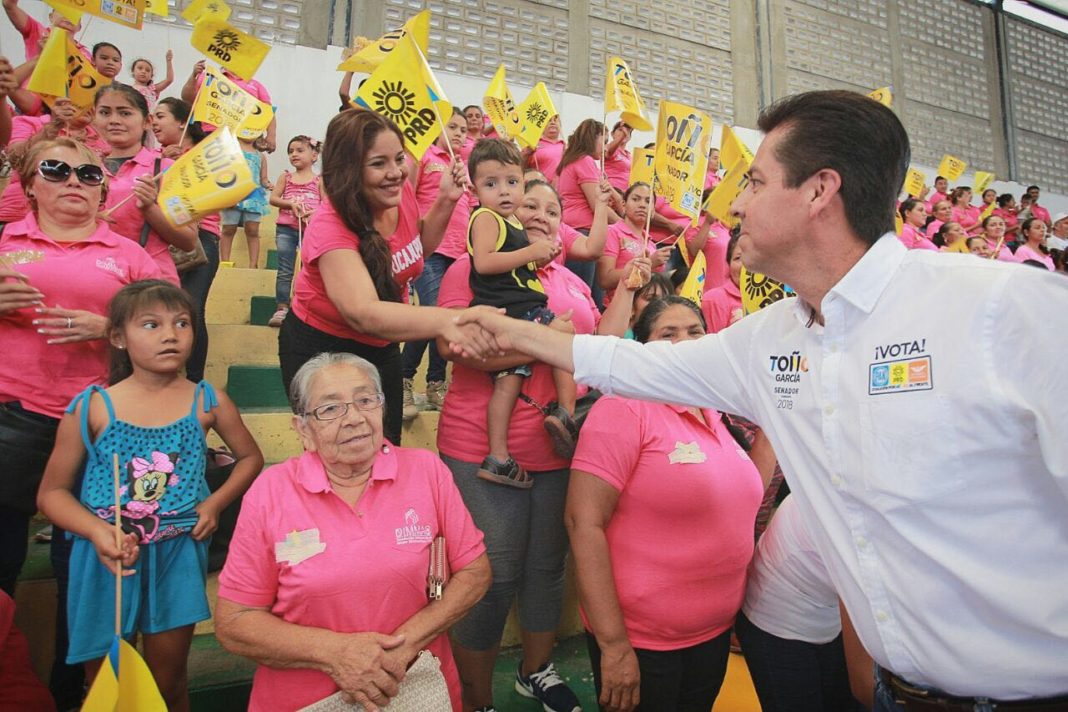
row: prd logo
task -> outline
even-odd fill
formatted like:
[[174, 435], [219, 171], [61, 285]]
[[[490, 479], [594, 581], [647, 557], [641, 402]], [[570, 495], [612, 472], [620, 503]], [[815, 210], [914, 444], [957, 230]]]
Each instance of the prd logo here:
[[388, 117], [396, 123], [406, 125], [408, 124], [417, 111], [415, 104], [416, 95], [399, 81], [395, 82], [385, 81], [381, 87], [372, 92], [375, 104], [375, 110], [379, 113]]
[[215, 33], [212, 41], [206, 50], [213, 53], [221, 60], [229, 62], [232, 58], [231, 52], [239, 49], [242, 43], [241, 39], [237, 33], [228, 29], [222, 29]]
[[534, 102], [526, 109], [526, 120], [530, 123], [540, 126], [548, 120], [548, 110], [538, 103]]

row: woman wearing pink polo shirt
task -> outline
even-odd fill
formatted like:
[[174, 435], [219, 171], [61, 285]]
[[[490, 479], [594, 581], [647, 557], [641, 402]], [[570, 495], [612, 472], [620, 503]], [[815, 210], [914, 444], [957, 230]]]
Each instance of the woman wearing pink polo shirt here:
[[1005, 236], [1005, 222], [1000, 216], [990, 215], [981, 222], [981, 230], [978, 236], [983, 237], [987, 245], [989, 254], [1002, 261], [1014, 262], [1013, 254], [1007, 243]]
[[[460, 684], [445, 630], [485, 594], [491, 577], [485, 546], [447, 470], [431, 452], [391, 446], [383, 437], [383, 391], [378, 371], [369, 361], [348, 353], [320, 353], [296, 372], [290, 390], [294, 411], [293, 426], [304, 444], [305, 454], [264, 470], [246, 493], [219, 585], [214, 632], [229, 651], [258, 661], [248, 710], [294, 711], [341, 691], [369, 710], [388, 705], [408, 667], [424, 650], [436, 657], [452, 703], [443, 709], [461, 710]], [[428, 600], [427, 578], [433, 541], [443, 537], [443, 557], [451, 574], [439, 597]]]
[[471, 343], [481, 332], [457, 327], [450, 312], [432, 307], [407, 305], [408, 285], [422, 271], [424, 252], [433, 253], [438, 247], [458, 200], [464, 195], [465, 173], [458, 162], [441, 172], [438, 196], [421, 220], [415, 192], [407, 177], [409, 169], [402, 134], [392, 121], [372, 111], [351, 108], [334, 116], [328, 127], [322, 158], [324, 198], [304, 233], [301, 253], [303, 268], [296, 278], [292, 303], [279, 332], [279, 357], [284, 384], [288, 387], [299, 367], [320, 352], [351, 352], [373, 362], [382, 374], [386, 399], [385, 436], [396, 445], [401, 435], [403, 389], [401, 355], [398, 342], [447, 336], [447, 341]]
[[1038, 218], [1030, 218], [1021, 225], [1021, 235], [1023, 242], [1012, 257], [1018, 262], [1033, 261], [1040, 263], [1051, 271], [1055, 271], [1055, 263], [1046, 250], [1044, 243], [1047, 230], [1045, 222]]
[[953, 189], [949, 199], [952, 206], [951, 213], [951, 219], [959, 224], [968, 234], [976, 234], [981, 228], [979, 223], [980, 209], [970, 204], [973, 195], [970, 186], [960, 186]]
[[[753, 525], [763, 490], [759, 472], [747, 455], [743, 436], [735, 437], [719, 412], [608, 396], [598, 400], [584, 424], [574, 460], [565, 516], [576, 566], [578, 587], [595, 684], [602, 707], [615, 710], [706, 712], [712, 708], [726, 672], [731, 626], [744, 598], [747, 568], [754, 550]], [[700, 313], [690, 300], [671, 296], [650, 303], [634, 327], [638, 341], [698, 339], [705, 334]]]
[[20, 180], [30, 205], [29, 215], [4, 226], [0, 238], [0, 339], [9, 358], [0, 359], [0, 461], [4, 462], [4, 475], [0, 480], [0, 588], [13, 595], [15, 581], [24, 561], [29, 517], [36, 511], [36, 489], [53, 446], [58, 420], [73, 397], [90, 385], [105, 383], [108, 374], [107, 309], [111, 297], [129, 282], [159, 277], [159, 268], [141, 248], [111, 230], [98, 216], [104, 200], [106, 175], [95, 153], [77, 142], [62, 138], [35, 143], [20, 166]]
[[632, 161], [632, 155], [627, 149], [627, 145], [632, 135], [632, 128], [620, 120], [613, 127], [611, 134], [611, 139], [605, 150], [604, 171], [606, 177], [616, 191], [622, 194], [627, 190], [629, 186]]
[[729, 278], [724, 284], [705, 291], [702, 298], [701, 310], [707, 326], [708, 333], [716, 333], [728, 327], [744, 315], [740, 291], [740, 279], [742, 267], [741, 255], [737, 247], [739, 233], [735, 233], [729, 239], [726, 252], [726, 261], [728, 266]]
[[562, 159], [565, 148], [565, 143], [560, 137], [561, 130], [559, 114], [549, 119], [537, 146], [533, 150], [524, 148], [523, 155], [527, 163], [527, 167], [538, 171], [550, 179], [554, 184], [557, 177], [557, 168]]
[[934, 242], [933, 237], [941, 228], [946, 223], [952, 221], [952, 206], [948, 200], [939, 200], [934, 203], [932, 209], [931, 216], [927, 223], [926, 229], [926, 233]]
[[[464, 684], [468, 709], [493, 710], [492, 680], [494, 665], [509, 608], [517, 597], [524, 652], [515, 683], [524, 696], [537, 698], [546, 709], [571, 711], [578, 701], [556, 673], [551, 657], [562, 608], [567, 541], [562, 518], [568, 478], [568, 461], [555, 455], [543, 422], [542, 408], [556, 397], [550, 368], [536, 363], [513, 412], [509, 433], [509, 451], [535, 482], [530, 489], [501, 487], [476, 476], [487, 448], [486, 405], [492, 392], [491, 372], [531, 362], [512, 353], [480, 360], [448, 355], [453, 362], [452, 380], [439, 423], [437, 445], [442, 459], [450, 469], [477, 526], [484, 532], [494, 574], [491, 590], [452, 631], [453, 648]], [[602, 316], [593, 303], [587, 285], [555, 260], [537, 271], [553, 313], [570, 314], [576, 333], [625, 334], [628, 325], [634, 292], [625, 286]], [[550, 186], [534, 181], [516, 212], [531, 241], [556, 240], [561, 225], [559, 200]], [[439, 306], [456, 309], [466, 307], [473, 298], [469, 283], [470, 258], [466, 255], [458, 259], [445, 275], [439, 294]], [[648, 280], [649, 262], [641, 258], [630, 263]]]
[[937, 246], [926, 237], [924, 230], [927, 217], [926, 210], [923, 203], [917, 200], [910, 198], [901, 203], [899, 210], [903, 222], [902, 231], [898, 239], [909, 249], [917, 249], [938, 250]]
[[158, 264], [164, 277], [175, 284], [179, 284], [178, 274], [168, 248], [172, 245], [184, 251], [193, 250], [198, 239], [196, 224], [179, 227], [172, 225], [156, 202], [158, 194], [158, 174], [170, 166], [174, 161], [162, 158], [159, 152], [143, 146], [150, 123], [147, 102], [142, 94], [128, 85], [113, 83], [102, 88], [95, 96], [95, 129], [111, 147], [104, 163], [110, 177], [107, 199], [108, 214], [114, 223], [114, 231], [142, 245]]
[[1005, 233], [1007, 242], [1011, 245], [1016, 243], [1019, 239], [1020, 229], [1019, 220], [1017, 216], [1017, 207], [1015, 197], [1010, 193], [1006, 193], [998, 196], [997, 201], [997, 207], [993, 210], [992, 214], [1003, 218], [1006, 225]]
[[654, 272], [662, 272], [672, 252], [672, 247], [657, 247], [653, 241], [644, 239], [644, 231], [650, 203], [650, 188], [645, 182], [639, 182], [630, 186], [624, 193], [624, 219], [615, 223], [608, 228], [604, 251], [602, 255], [597, 261], [597, 280], [606, 293], [606, 299], [611, 300], [615, 286], [618, 282], [627, 264], [636, 257], [642, 256], [649, 257]]

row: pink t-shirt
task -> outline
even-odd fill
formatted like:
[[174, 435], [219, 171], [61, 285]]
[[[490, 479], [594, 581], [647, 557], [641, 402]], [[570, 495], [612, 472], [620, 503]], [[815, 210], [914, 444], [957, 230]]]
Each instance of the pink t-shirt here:
[[724, 284], [705, 291], [702, 298], [701, 308], [705, 319], [708, 333], [716, 333], [726, 328], [743, 316], [743, 308], [739, 287], [729, 280]]
[[709, 190], [714, 188], [721, 182], [721, 177], [716, 171], [709, 169], [706, 173], [704, 185], [704, 190]]
[[934, 191], [925, 203], [926, 209], [929, 214], [933, 213], [934, 205], [941, 201], [948, 201], [948, 196], [945, 194], [938, 191]]
[[[143, 147], [137, 154], [123, 163], [115, 175], [109, 173], [109, 188], [105, 207], [110, 208], [118, 204], [133, 192], [133, 188], [136, 178], [143, 176], [154, 176], [155, 161], [160, 158], [160, 170], [164, 171], [174, 162], [169, 158], [161, 158], [158, 151]], [[139, 244], [145, 222], [144, 213], [138, 208], [136, 199], [131, 199], [125, 203], [112, 214], [114, 231]], [[178, 274], [169, 251], [169, 244], [151, 228], [148, 233], [145, 249], [157, 263], [164, 278], [178, 285], [179, 281]]]
[[951, 213], [951, 220], [959, 223], [966, 232], [973, 233], [979, 225], [979, 217], [981, 213], [980, 209], [975, 206], [969, 205], [964, 208], [957, 207], [953, 207]]
[[[1003, 243], [997, 254], [997, 259], [1001, 261], [1012, 262], [1018, 261], [1013, 253], [1006, 243]], [[998, 241], [992, 240], [988, 238], [983, 238], [986, 240], [988, 247], [992, 253], [998, 247]], [[951, 247], [946, 249], [953, 249]]]
[[916, 228], [912, 224], [905, 223], [902, 227], [902, 233], [897, 237], [907, 249], [921, 249], [938, 251], [938, 247]]
[[578, 239], [586, 236], [564, 223], [560, 221], [556, 238], [556, 242], [561, 246], [561, 250], [553, 260], [563, 266], [572, 250], [574, 244]]
[[622, 147], [605, 157], [604, 167], [606, 178], [613, 187], [621, 193], [626, 191], [629, 186], [629, 182], [632, 162], [632, 154]]
[[1031, 212], [1032, 216], [1041, 220], [1049, 225], [1051, 222], [1051, 217], [1049, 212], [1043, 207], [1035, 203], [1032, 203], [1031, 208]]
[[210, 213], [201, 218], [199, 225], [199, 229], [210, 233], [218, 237], [220, 233], [221, 218], [219, 213]]
[[[349, 326], [327, 294], [318, 263], [319, 257], [333, 250], [346, 250], [358, 252], [360, 238], [346, 226], [327, 197], [322, 202], [313, 216], [303, 237], [302, 252], [302, 268], [295, 281], [293, 301], [291, 307], [297, 317], [310, 326], [332, 335], [379, 347], [386, 345], [389, 341], [355, 331]], [[419, 219], [415, 193], [409, 181], [404, 180], [397, 225], [393, 235], [383, 237], [388, 241], [392, 257], [392, 274], [400, 289], [403, 302], [407, 303], [409, 282], [421, 273], [423, 266], [422, 244], [418, 233]]]
[[586, 196], [581, 187], [584, 183], [598, 185], [600, 181], [600, 171], [596, 161], [590, 156], [584, 156], [564, 167], [557, 184], [563, 208], [562, 221], [575, 229], [587, 230], [591, 227], [594, 215]]
[[565, 145], [563, 140], [552, 141], [542, 138], [528, 160], [527, 164], [529, 168], [540, 171], [549, 180], [551, 184], [556, 185], [558, 177], [557, 168], [563, 156]]
[[[1003, 218], [1006, 224], [1006, 231], [1007, 233], [1020, 224], [1015, 211], [1000, 208], [996, 208], [992, 211], [992, 215], [996, 215]], [[1018, 233], [1010, 236], [1012, 237], [1012, 241], [1019, 241]]]
[[466, 165], [477, 141], [469, 136], [467, 136], [459, 151], [461, 157], [465, 164]]
[[[753, 523], [762, 498], [763, 487], [755, 466], [729, 433], [716, 411], [703, 410], [704, 423], [684, 407], [606, 396], [596, 402], [581, 431], [572, 467], [600, 478], [619, 492], [618, 502], [605, 530], [618, 598], [629, 640], [636, 649], [676, 650], [707, 641], [731, 627], [744, 598], [746, 571], [754, 549]], [[590, 627], [584, 610], [583, 621]]]
[[[49, 36], [51, 28], [43, 25], [32, 16], [28, 16], [27, 23], [20, 32], [24, 41], [26, 62], [31, 61], [40, 55], [41, 49], [39, 42]], [[91, 62], [92, 58], [91, 49], [75, 40], [75, 44], [83, 56]]]
[[[306, 183], [298, 183], [294, 181], [293, 176], [287, 171], [282, 175], [285, 182], [281, 196], [283, 200], [300, 202], [308, 209], [314, 213], [322, 201], [318, 175]], [[297, 227], [297, 219], [292, 210], [280, 207], [275, 224], [293, 227]]]
[[[448, 470], [432, 452], [385, 445], [376, 458], [370, 482], [354, 508], [334, 494], [319, 456], [309, 452], [266, 469], [245, 493], [226, 563], [219, 577], [219, 596], [243, 606], [268, 607], [271, 613], [286, 622], [344, 633], [367, 632], [391, 633], [427, 605], [426, 583], [430, 545], [434, 537], [444, 535], [449, 569], [457, 572], [485, 553], [482, 533], [476, 528]], [[329, 675], [312, 669], [283, 669], [260, 665], [255, 672], [249, 710], [297, 710], [338, 691]], [[455, 710], [461, 710], [459, 680], [447, 635], [443, 633], [426, 646], [441, 662]], [[325, 545], [319, 552], [296, 561], [287, 557], [287, 543], [295, 533], [302, 533]]]
[[[449, 153], [435, 144], [427, 149], [419, 165], [418, 180], [415, 191], [420, 217], [425, 218], [438, 196], [442, 174], [448, 171], [451, 159]], [[471, 213], [477, 202], [471, 193], [465, 191], [464, 195], [458, 200], [447, 226], [443, 237], [435, 252], [454, 259], [466, 253], [466, 244], [468, 225]]]
[[721, 286], [730, 282], [729, 267], [726, 256], [730, 237], [730, 230], [718, 220], [711, 224], [710, 230], [702, 250], [706, 259], [706, 273], [705, 286], [706, 290]]
[[[642, 255], [643, 231], [635, 229], [628, 224], [626, 219], [613, 224], [608, 227], [603, 256], [611, 256], [615, 257], [614, 269], [621, 269], [632, 260]], [[646, 256], [652, 255], [658, 249], [651, 239], [646, 243], [644, 252]], [[662, 265], [654, 271], [663, 271], [664, 266]]]
[[[75, 308], [106, 316], [111, 298], [124, 286], [136, 281], [161, 277], [159, 268], [144, 250], [124, 237], [113, 232], [106, 223], [99, 222], [93, 235], [79, 242], [57, 243], [41, 231], [31, 212], [20, 220], [6, 225], [0, 238], [0, 255], [16, 271], [26, 275], [31, 285], [43, 293], [45, 306]], [[47, 344], [48, 337], [38, 333], [32, 322], [38, 315], [33, 308], [24, 308], [0, 316], [0, 341], [9, 357], [0, 359], [0, 402], [19, 400], [26, 409], [58, 419], [74, 397], [88, 386], [107, 382], [109, 350], [106, 339], [66, 344]]]
[[[655, 200], [655, 209], [658, 214], [682, 227], [691, 234], [697, 229], [691, 225], [690, 217], [680, 213], [672, 207], [668, 201], [661, 196], [657, 196]], [[674, 233], [667, 229], [652, 225], [650, 229], [651, 238], [660, 246], [674, 245], [678, 238]]]
[[[1020, 246], [1012, 256], [1015, 261], [1021, 263], [1028, 260], [1032, 260], [1042, 263], [1049, 271], [1055, 271], [1055, 264], [1053, 258], [1038, 251], [1025, 244]], [[1003, 250], [1003, 255], [1007, 250]]]
[[[467, 462], [479, 463], [488, 454], [487, 407], [493, 388], [493, 379], [490, 373], [454, 363], [451, 382], [438, 425], [437, 447], [442, 454]], [[536, 472], [568, 468], [568, 461], [556, 455], [543, 425], [544, 415], [530, 404], [518, 400], [513, 410], [509, 432], [509, 451], [519, 464], [529, 471]], [[592, 300], [588, 286], [567, 269], [554, 262], [537, 272], [548, 298], [548, 306], [556, 315], [572, 310], [572, 323], [577, 334], [593, 334], [601, 315]], [[438, 295], [438, 306], [445, 308], [466, 308], [474, 297], [469, 285], [470, 257], [464, 254], [445, 273]], [[556, 398], [550, 366], [536, 362], [532, 367], [533, 374], [523, 381], [523, 392], [543, 406]], [[578, 392], [585, 393], [581, 385]]]

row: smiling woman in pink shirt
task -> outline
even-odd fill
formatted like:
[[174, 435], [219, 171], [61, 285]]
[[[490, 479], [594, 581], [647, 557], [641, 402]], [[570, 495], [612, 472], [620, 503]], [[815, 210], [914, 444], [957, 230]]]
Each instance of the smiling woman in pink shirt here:
[[150, 124], [147, 102], [142, 94], [128, 85], [113, 83], [101, 89], [95, 97], [95, 128], [111, 148], [104, 162], [110, 179], [106, 205], [114, 224], [114, 231], [143, 246], [156, 262], [165, 278], [178, 285], [178, 274], [168, 248], [172, 245], [184, 251], [193, 250], [198, 239], [196, 223], [180, 227], [173, 226], [157, 203], [159, 180], [156, 176], [174, 162], [163, 158], [159, 152], [145, 147], [144, 143]]
[[52, 448], [59, 419], [72, 398], [90, 385], [105, 383], [108, 375], [107, 308], [111, 297], [128, 283], [161, 276], [158, 267], [138, 245], [113, 232], [99, 217], [106, 177], [96, 153], [71, 139], [62, 138], [34, 144], [20, 166], [20, 180], [32, 209], [23, 219], [6, 224], [0, 234], [0, 339], [7, 357], [0, 360], [0, 461], [4, 462], [4, 475], [0, 480], [0, 517], [5, 522], [0, 535], [0, 588], [13, 594], [15, 581], [25, 558], [28, 520], [36, 510], [35, 493]]
[[[731, 626], [744, 599], [747, 568], [754, 550], [753, 526], [763, 489], [759, 472], [747, 454], [743, 435], [735, 436], [719, 412], [608, 396], [597, 401], [583, 426], [573, 463], [565, 518], [575, 559], [580, 603], [599, 702], [604, 708], [706, 712], [712, 708], [726, 672]], [[676, 343], [705, 335], [700, 313], [691, 301], [673, 295], [651, 302], [634, 326], [635, 338], [641, 342], [664, 340]]]
[[984, 238], [990, 255], [996, 256], [996, 259], [1009, 262], [1014, 261], [1013, 254], [1007, 243], [1005, 235], [1005, 221], [997, 215], [990, 215], [982, 221], [980, 236]]
[[937, 246], [927, 238], [924, 229], [927, 218], [926, 210], [924, 204], [917, 200], [909, 198], [900, 205], [899, 212], [903, 220], [902, 231], [898, 239], [909, 249], [917, 249], [938, 250]]
[[[425, 649], [438, 659], [454, 712], [461, 710], [459, 678], [445, 631], [483, 596], [492, 578], [481, 531], [476, 528], [446, 467], [429, 451], [394, 447], [383, 439], [383, 395], [378, 371], [369, 361], [348, 353], [323, 353], [309, 360], [295, 374], [290, 391], [294, 411], [293, 424], [305, 448], [304, 454], [264, 470], [245, 495], [219, 586], [215, 635], [228, 650], [260, 662], [253, 681], [249, 710], [297, 710], [342, 690], [366, 708], [385, 706], [395, 695], [407, 668]], [[443, 536], [443, 558], [452, 574], [438, 598], [428, 595], [427, 581], [434, 541]]]
[[603, 254], [597, 261], [597, 278], [600, 285], [606, 292], [606, 299], [610, 300], [626, 266], [630, 261], [638, 257], [649, 257], [654, 272], [663, 271], [672, 251], [671, 247], [658, 247], [651, 239], [645, 240], [644, 230], [650, 203], [650, 188], [646, 183], [638, 182], [629, 187], [624, 194], [624, 219], [609, 226]]
[[975, 234], [981, 229], [979, 218], [982, 211], [976, 206], [971, 205], [972, 191], [969, 186], [960, 186], [953, 189], [949, 199], [952, 206], [951, 213], [951, 219], [959, 224], [968, 234]]
[[1033, 261], [1043, 264], [1050, 272], [1055, 270], [1055, 263], [1046, 250], [1044, 243], [1047, 230], [1045, 222], [1038, 217], [1025, 220], [1021, 227], [1021, 235], [1023, 242], [1012, 257], [1018, 262]]
[[612, 185], [614, 189], [621, 193], [625, 192], [629, 188], [632, 159], [631, 152], [627, 149], [627, 145], [632, 135], [632, 128], [620, 120], [613, 127], [611, 134], [611, 139], [606, 148], [604, 166], [605, 176]]

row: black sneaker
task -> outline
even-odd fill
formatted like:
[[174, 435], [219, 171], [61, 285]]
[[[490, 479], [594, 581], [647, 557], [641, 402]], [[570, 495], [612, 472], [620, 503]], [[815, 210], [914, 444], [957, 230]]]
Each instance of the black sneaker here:
[[579, 433], [578, 426], [566, 409], [554, 402], [549, 405], [548, 412], [543, 422], [544, 427], [550, 437], [554, 451], [561, 457], [568, 459], [573, 457]]
[[558, 674], [555, 669], [553, 663], [549, 662], [525, 679], [522, 674], [522, 662], [520, 661], [516, 674], [515, 690], [522, 696], [538, 700], [542, 705], [545, 712], [583, 712], [577, 697]]

